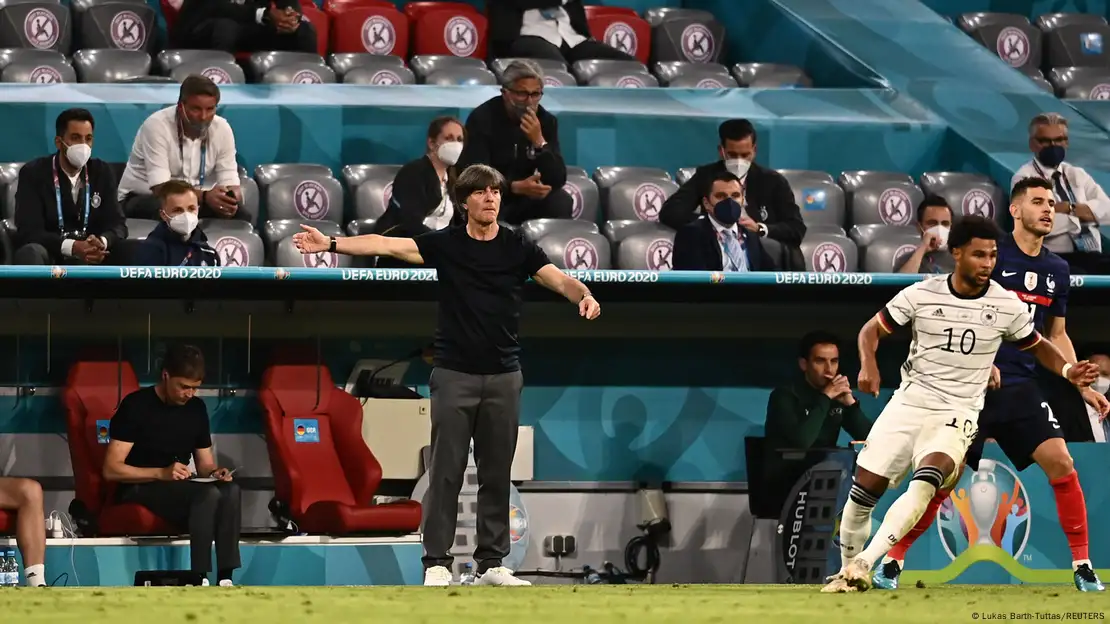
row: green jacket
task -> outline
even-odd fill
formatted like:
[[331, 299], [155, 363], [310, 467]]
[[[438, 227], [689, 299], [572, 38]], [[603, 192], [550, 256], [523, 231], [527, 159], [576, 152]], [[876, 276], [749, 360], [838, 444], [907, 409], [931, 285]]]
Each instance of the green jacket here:
[[766, 449], [770, 455], [775, 456], [777, 450], [789, 449], [834, 448], [842, 428], [849, 432], [854, 440], [865, 440], [873, 424], [863, 413], [858, 401], [850, 407], [828, 398], [824, 393], [812, 387], [803, 379], [791, 385], [773, 389], [768, 403], [765, 427]]

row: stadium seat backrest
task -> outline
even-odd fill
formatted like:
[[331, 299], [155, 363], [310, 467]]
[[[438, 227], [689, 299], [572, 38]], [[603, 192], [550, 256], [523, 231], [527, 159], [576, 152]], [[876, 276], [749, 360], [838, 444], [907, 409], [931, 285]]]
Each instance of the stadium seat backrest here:
[[1056, 89], [1051, 82], [1040, 75], [1033, 75], [1028, 77], [1040, 88], [1050, 94], [1057, 95]]
[[1041, 16], [1036, 22], [1043, 34], [1044, 60], [1045, 67], [1110, 67], [1110, 56], [1106, 47], [1110, 42], [1110, 27], [1103, 16], [1071, 13], [1060, 13]]
[[588, 18], [604, 15], [617, 15], [638, 16], [636, 10], [630, 7], [610, 6], [588, 4], [583, 7]]
[[78, 361], [70, 368], [63, 393], [63, 402], [66, 414], [67, 432], [75, 486], [75, 498], [83, 503], [95, 514], [108, 499], [113, 488], [102, 479], [103, 462], [110, 436], [110, 421], [122, 399], [139, 388], [137, 377], [129, 362], [105, 361]]
[[662, 202], [677, 189], [668, 172], [662, 169], [642, 167], [599, 167], [594, 173], [593, 179], [597, 183], [603, 216], [603, 220], [638, 220], [657, 221]]
[[843, 226], [845, 220], [844, 192], [833, 180], [831, 176], [825, 172], [801, 170], [779, 170], [790, 184], [796, 202], [800, 209], [802, 218], [805, 223], [823, 223]]
[[650, 167], [601, 166], [594, 171], [593, 178], [602, 192], [622, 181], [631, 179], [638, 180], [655, 180], [667, 182], [673, 181], [670, 175], [665, 169]]
[[657, 79], [645, 70], [639, 70], [634, 72], [620, 71], [603, 71], [596, 74], [587, 82], [589, 86], [612, 88], [647, 88], [659, 86]]
[[489, 69], [469, 67], [447, 67], [431, 73], [422, 79], [423, 84], [446, 86], [487, 85], [493, 86], [498, 84], [496, 77]]
[[77, 12], [84, 12], [96, 6], [107, 4], [129, 4], [147, 6], [147, 0], [70, 0], [70, 4], [73, 10]]
[[105, 48], [151, 52], [156, 39], [156, 15], [154, 9], [144, 3], [107, 2], [94, 4], [81, 13], [78, 20], [79, 30], [78, 39], [82, 48]]
[[958, 26], [986, 48], [993, 51], [1005, 62], [1015, 68], [1025, 72], [1038, 69], [1042, 63], [1042, 32], [1032, 25], [1025, 16], [1011, 13], [1000, 13], [978, 12], [962, 14], [957, 21]]
[[428, 10], [415, 20], [414, 31], [413, 53], [419, 55], [448, 55], [486, 59], [487, 19], [474, 11], [463, 11], [454, 8]]
[[265, 371], [260, 388], [260, 399], [263, 409], [276, 496], [288, 505], [295, 516], [302, 516], [313, 503], [327, 501], [352, 506], [368, 506], [381, 479], [381, 467], [367, 447], [362, 437], [362, 408], [358, 400], [336, 387], [327, 369], [313, 364], [284, 364], [272, 366]]
[[410, 27], [408, 17], [393, 7], [350, 7], [333, 12], [334, 22], [332, 29], [332, 51], [339, 53], [368, 53], [376, 55], [404, 57], [408, 57]]
[[601, 231], [614, 248], [626, 237], [643, 232], [657, 232], [660, 227], [665, 227], [658, 223], [654, 222], [635, 220], [608, 220], [602, 225]]
[[242, 208], [248, 211], [252, 218], [252, 226], [256, 226], [260, 218], [260, 195], [258, 186], [254, 179], [249, 177], [244, 173], [240, 173], [240, 187], [243, 199], [242, 204]]
[[540, 238], [537, 243], [544, 251], [552, 263], [560, 269], [581, 270], [609, 269], [612, 264], [611, 248], [607, 239], [599, 233], [581, 231], [573, 220], [552, 226], [547, 234]]
[[145, 240], [154, 229], [161, 222], [156, 220], [146, 219], [127, 218], [126, 222], [128, 238], [135, 240]]
[[339, 181], [330, 175], [304, 172], [280, 177], [266, 186], [266, 194], [267, 218], [280, 220], [285, 219], [299, 219], [317, 221], [329, 221], [338, 224], [343, 222], [344, 199], [343, 188]]
[[392, 198], [392, 191], [393, 181], [401, 166], [395, 165], [349, 165], [344, 168], [344, 176], [347, 181], [347, 189], [353, 189], [355, 214], [358, 219], [378, 218], [385, 212]]
[[[535, 63], [542, 69], [545, 74], [552, 71], [567, 71], [568, 67], [565, 62], [552, 59], [525, 59]], [[509, 57], [495, 59], [489, 63], [489, 67], [500, 81], [503, 73], [513, 61], [526, 60], [515, 57]]]
[[295, 62], [275, 66], [264, 74], [262, 82], [269, 84], [331, 84], [336, 82], [335, 72], [329, 67], [312, 62]]
[[256, 165], [254, 172], [254, 177], [258, 184], [260, 189], [264, 190], [269, 185], [281, 178], [293, 176], [316, 175], [333, 177], [331, 169], [325, 165], [313, 163], [269, 163]]
[[593, 38], [636, 58], [642, 63], [646, 64], [650, 61], [652, 33], [651, 26], [644, 20], [632, 13], [595, 13], [587, 17], [590, 33]]
[[696, 174], [696, 167], [685, 167], [680, 169], [676, 172], [675, 181], [680, 185], [684, 184]]
[[375, 7], [396, 8], [396, 4], [390, 0], [324, 0], [322, 7], [324, 11], [329, 17], [334, 18], [346, 11], [352, 8]]
[[847, 235], [844, 228], [841, 225], [834, 224], [815, 223], [817, 224], [806, 224], [806, 236], [820, 234], [833, 234], [841, 236]]
[[732, 75], [741, 87], [758, 88], [811, 87], [812, 82], [802, 69], [792, 65], [767, 63], [740, 63], [732, 66]]
[[302, 4], [302, 13], [305, 20], [312, 24], [316, 32], [317, 38], [317, 53], [321, 58], [327, 54], [329, 42], [331, 41], [330, 34], [330, 30], [331, 24], [328, 16], [313, 3]]
[[650, 8], [644, 12], [644, 19], [653, 27], [668, 21], [680, 19], [690, 19], [708, 21], [715, 19], [714, 15], [709, 11], [697, 9], [690, 9], [665, 6]]
[[376, 69], [398, 69], [406, 67], [404, 58], [392, 55], [378, 55], [365, 52], [355, 52], [351, 53], [332, 53], [327, 58], [327, 64], [335, 71], [338, 76], [342, 76], [353, 69], [364, 67]]
[[303, 231], [301, 224], [309, 225], [317, 229], [326, 236], [343, 236], [343, 231], [339, 225], [330, 221], [308, 221], [301, 219], [287, 219], [285, 220], [268, 220], [263, 224], [261, 234], [266, 250], [267, 259], [272, 259], [276, 252], [277, 244], [298, 232]]
[[481, 59], [470, 57], [461, 57], [440, 54], [416, 55], [410, 59], [409, 66], [417, 77], [421, 79], [437, 71], [448, 68], [464, 67], [482, 69], [486, 69], [486, 65]]
[[357, 219], [348, 223], [344, 229], [347, 236], [357, 236], [374, 233], [376, 225], [376, 219]]
[[206, 219], [201, 222], [200, 227], [207, 237], [210, 245], [216, 252], [220, 260], [221, 267], [265, 266], [264, 245], [260, 237], [247, 222], [219, 219]]
[[617, 268], [631, 270], [669, 271], [672, 267], [672, 258], [674, 231], [664, 226], [656, 224], [653, 229], [646, 229], [625, 236], [615, 247], [614, 259]]
[[847, 237], [833, 234], [807, 235], [801, 243], [801, 248], [808, 272], [856, 272], [858, 265], [858, 252], [855, 243]]
[[201, 75], [208, 78], [218, 85], [243, 84], [247, 83], [245, 73], [241, 66], [233, 60], [197, 60], [180, 63], [170, 71], [170, 76], [174, 81], [181, 82], [190, 75]]
[[572, 218], [590, 222], [597, 222], [599, 212], [599, 192], [596, 184], [582, 168], [567, 166], [567, 181], [563, 189], [572, 199]]
[[43, 0], [38, 2], [26, 2], [0, 7], [0, 48], [28, 48], [58, 51], [68, 55], [71, 48], [72, 28], [71, 14], [67, 7], [56, 1]]
[[663, 63], [656, 63], [653, 68], [654, 73], [659, 79], [660, 84], [667, 87], [682, 88], [703, 88], [712, 89], [737, 88], [737, 83], [724, 66], [719, 64], [700, 64], [683, 61], [674, 61]]
[[261, 76], [277, 65], [286, 65], [294, 63], [316, 63], [320, 65], [326, 65], [323, 57], [312, 53], [279, 51], [265, 51], [251, 54], [248, 62], [254, 76]]
[[5, 66], [0, 74], [0, 81], [8, 83], [31, 83], [38, 84], [73, 83], [77, 81], [76, 72], [66, 60], [56, 60], [24, 61], [16, 61]]
[[545, 87], [573, 87], [579, 85], [577, 80], [568, 70], [549, 70], [544, 72], [544, 83]]
[[850, 222], [857, 225], [868, 224], [912, 225], [916, 219], [916, 208], [923, 198], [923, 194], [909, 175], [900, 173], [875, 171], [849, 171], [841, 174], [837, 180], [844, 192], [850, 216]]
[[653, 26], [651, 58], [654, 62], [683, 61], [698, 63], [718, 63], [724, 53], [725, 39], [725, 27], [715, 20], [692, 17], [676, 17], [666, 19], [657, 25]]
[[888, 273], [893, 272], [900, 261], [914, 252], [921, 241], [920, 235], [915, 227], [879, 224], [854, 226], [849, 236], [856, 244], [861, 257], [860, 264], [861, 270], [868, 272]]
[[1054, 68], [1049, 74], [1050, 80], [1061, 97], [1066, 99], [1097, 100], [1103, 100], [1110, 99], [1110, 68], [1086, 67]]
[[155, 70], [164, 75], [169, 75], [177, 66], [188, 63], [210, 63], [219, 64], [236, 62], [235, 56], [227, 52], [215, 50], [181, 49], [167, 49], [161, 51], [155, 56], [154, 63]]
[[937, 195], [945, 199], [952, 209], [954, 218], [973, 214], [989, 218], [996, 219], [1002, 211], [1006, 211], [1005, 197], [1001, 189], [994, 184], [991, 179], [981, 175], [958, 172], [927, 172], [921, 175], [920, 184], [922, 189], [926, 194]]
[[579, 220], [573, 220], [542, 218], [524, 221], [520, 226], [520, 230], [527, 239], [537, 242], [552, 232], [587, 234], [596, 234], [601, 233], [596, 223]]
[[105, 49], [84, 49], [76, 52], [73, 57], [73, 63], [80, 81], [84, 83], [101, 83], [120, 82], [130, 78], [148, 76], [151, 65], [151, 58], [146, 52], [137, 50]]
[[648, 73], [648, 69], [645, 64], [634, 61], [608, 60], [600, 59], [596, 60], [584, 60], [575, 62], [572, 66], [571, 71], [581, 83], [587, 84], [597, 75], [603, 73]]
[[10, 162], [8, 163], [0, 163], [0, 189], [3, 193], [0, 197], [0, 219], [13, 219], [15, 208], [15, 192], [18, 185], [18, 174], [24, 163], [18, 162]]
[[375, 68], [363, 66], [353, 68], [342, 75], [341, 79], [344, 84], [359, 84], [364, 85], [387, 86], [410, 85], [416, 82], [414, 73], [406, 67]]
[[326, 251], [308, 254], [302, 254], [295, 246], [290, 236], [277, 243], [274, 261], [275, 266], [291, 268], [349, 268], [352, 264], [351, 256]]

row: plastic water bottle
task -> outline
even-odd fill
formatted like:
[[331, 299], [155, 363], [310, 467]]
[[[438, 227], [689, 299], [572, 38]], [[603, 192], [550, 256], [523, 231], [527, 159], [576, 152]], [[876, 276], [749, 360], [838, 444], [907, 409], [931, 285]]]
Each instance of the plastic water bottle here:
[[585, 578], [587, 584], [601, 584], [602, 582], [599, 574], [593, 569], [589, 566], [583, 566], [583, 570]]
[[464, 570], [460, 577], [460, 585], [472, 585], [476, 579], [473, 570], [473, 564], [468, 562], [464, 566]]
[[17, 560], [15, 551], [10, 549], [6, 552], [5, 559], [5, 586], [12, 587], [18, 587], [20, 579]]

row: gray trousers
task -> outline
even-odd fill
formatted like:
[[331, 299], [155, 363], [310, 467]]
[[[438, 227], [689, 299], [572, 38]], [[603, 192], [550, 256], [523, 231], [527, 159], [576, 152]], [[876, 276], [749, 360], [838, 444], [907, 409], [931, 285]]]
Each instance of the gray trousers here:
[[453, 560], [448, 551], [454, 545], [458, 507], [458, 498], [466, 470], [471, 438], [474, 443], [474, 454], [479, 485], [477, 500], [477, 532], [474, 556], [479, 574], [500, 565], [510, 550], [509, 511], [511, 469], [517, 440], [521, 393], [523, 382], [520, 371], [491, 375], [474, 375], [441, 368], [434, 368], [429, 383], [431, 394], [431, 456], [429, 470], [429, 485], [423, 503], [423, 525], [424, 567], [443, 566], [450, 570]]

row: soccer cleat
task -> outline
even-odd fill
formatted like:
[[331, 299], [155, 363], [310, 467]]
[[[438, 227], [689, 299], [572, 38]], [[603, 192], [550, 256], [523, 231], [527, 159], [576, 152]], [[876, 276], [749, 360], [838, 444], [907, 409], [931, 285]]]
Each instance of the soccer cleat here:
[[828, 584], [822, 588], [821, 593], [845, 593], [858, 591], [855, 587], [850, 586], [846, 581], [843, 574], [843, 569], [835, 575], [827, 577]]
[[445, 566], [434, 566], [426, 569], [423, 586], [428, 587], [445, 587], [451, 585], [452, 577], [451, 573]]
[[505, 567], [499, 566], [487, 570], [476, 579], [475, 584], [480, 585], [513, 586], [528, 586], [533, 585], [529, 582], [515, 577], [512, 571]]
[[221, 587], [229, 588], [234, 586], [232, 580], [228, 579], [225, 579], [218, 582], [218, 586]]
[[1087, 564], [1081, 564], [1076, 569], [1074, 573], [1074, 581], [1078, 590], [1084, 592], [1098, 592], [1105, 591], [1105, 587], [1091, 567]]
[[889, 559], [882, 564], [875, 573], [872, 578], [872, 584], [875, 589], [888, 590], [896, 590], [898, 587], [898, 579], [902, 569], [898, 561], [893, 559]]
[[859, 591], [863, 592], [871, 588], [871, 565], [864, 559], [857, 557], [848, 563], [842, 571], [843, 578], [849, 586], [855, 587]]

